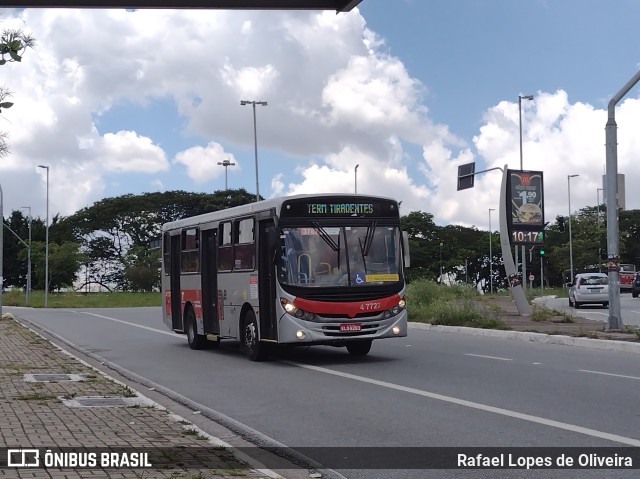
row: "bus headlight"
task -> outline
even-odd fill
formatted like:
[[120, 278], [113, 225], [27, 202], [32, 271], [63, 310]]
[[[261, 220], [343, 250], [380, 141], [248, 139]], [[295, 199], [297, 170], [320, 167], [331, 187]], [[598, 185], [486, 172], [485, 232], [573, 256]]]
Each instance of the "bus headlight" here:
[[405, 309], [406, 302], [404, 298], [402, 298], [397, 304], [388, 310], [383, 311], [383, 319], [388, 319], [394, 316], [395, 316]]
[[300, 330], [299, 330], [297, 331], [296, 332], [296, 338], [299, 340], [303, 340], [306, 338], [306, 334], [304, 331]]
[[280, 299], [284, 310], [289, 314], [293, 315], [294, 317], [308, 321], [315, 321], [316, 317], [315, 313], [308, 312], [297, 307], [292, 303], [284, 298]]
[[392, 332], [395, 336], [396, 335], [400, 334], [400, 328], [399, 326], [395, 326], [392, 328]]

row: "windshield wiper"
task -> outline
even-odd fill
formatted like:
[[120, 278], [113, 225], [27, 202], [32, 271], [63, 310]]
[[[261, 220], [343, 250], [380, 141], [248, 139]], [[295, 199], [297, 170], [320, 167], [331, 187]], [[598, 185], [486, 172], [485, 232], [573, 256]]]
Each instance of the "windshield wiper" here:
[[365, 236], [365, 240], [363, 245], [361, 244], [362, 253], [364, 257], [368, 256], [373, 240], [374, 235], [377, 223], [373, 220], [367, 228], [367, 231]]
[[312, 224], [317, 230], [319, 235], [324, 242], [331, 247], [333, 251], [339, 251], [340, 247], [333, 239], [316, 220]]

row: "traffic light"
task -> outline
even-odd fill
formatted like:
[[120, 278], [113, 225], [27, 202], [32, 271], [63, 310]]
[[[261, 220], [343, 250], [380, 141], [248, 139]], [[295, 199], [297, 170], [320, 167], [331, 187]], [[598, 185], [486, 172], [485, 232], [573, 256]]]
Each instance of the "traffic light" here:
[[543, 247], [540, 247], [540, 248], [539, 252], [540, 256], [544, 256], [545, 252]]

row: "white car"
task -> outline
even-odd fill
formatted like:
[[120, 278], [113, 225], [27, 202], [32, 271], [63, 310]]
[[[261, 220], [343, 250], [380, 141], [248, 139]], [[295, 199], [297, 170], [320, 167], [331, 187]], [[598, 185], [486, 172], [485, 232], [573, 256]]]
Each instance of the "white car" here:
[[584, 304], [601, 304], [605, 307], [608, 307], [609, 301], [609, 282], [607, 274], [603, 273], [580, 273], [575, 276], [575, 280], [570, 287], [569, 292], [569, 306], [577, 308]]

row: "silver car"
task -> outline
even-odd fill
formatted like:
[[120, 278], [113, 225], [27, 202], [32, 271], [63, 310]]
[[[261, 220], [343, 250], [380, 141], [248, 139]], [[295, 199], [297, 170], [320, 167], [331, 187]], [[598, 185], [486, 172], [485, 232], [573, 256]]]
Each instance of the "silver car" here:
[[584, 304], [601, 304], [605, 307], [608, 307], [609, 301], [609, 283], [608, 276], [604, 273], [580, 273], [575, 276], [575, 280], [572, 284], [569, 290], [569, 306], [577, 308]]

